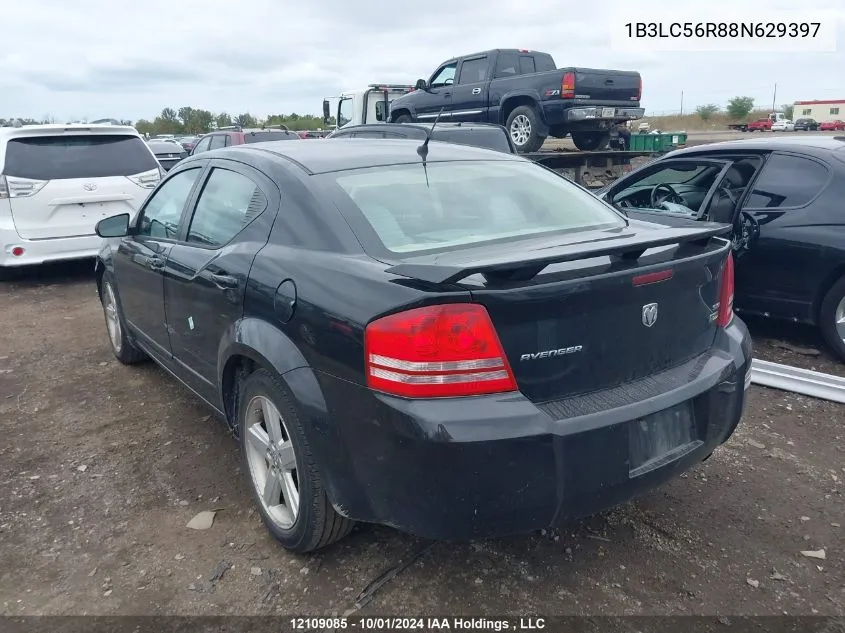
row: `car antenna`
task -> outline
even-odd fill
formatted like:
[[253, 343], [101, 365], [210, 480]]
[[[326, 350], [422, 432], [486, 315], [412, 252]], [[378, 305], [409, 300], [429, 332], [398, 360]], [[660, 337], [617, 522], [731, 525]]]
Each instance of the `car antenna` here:
[[424, 166], [428, 152], [428, 144], [431, 139], [431, 135], [440, 117], [445, 109], [443, 106], [439, 112], [434, 121], [430, 129], [426, 133], [426, 138], [422, 144], [418, 146], [416, 150], [418, 154], [422, 159]]

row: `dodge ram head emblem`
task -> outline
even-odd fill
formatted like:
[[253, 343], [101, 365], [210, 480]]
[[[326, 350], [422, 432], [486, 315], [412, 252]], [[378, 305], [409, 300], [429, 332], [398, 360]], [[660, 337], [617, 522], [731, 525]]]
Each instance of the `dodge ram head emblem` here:
[[652, 327], [656, 323], [658, 316], [658, 303], [651, 303], [643, 306], [642, 309], [642, 323], [647, 327]]
[[93, 191], [97, 189], [97, 185], [94, 183], [87, 183], [83, 184], [83, 189], [86, 191]]

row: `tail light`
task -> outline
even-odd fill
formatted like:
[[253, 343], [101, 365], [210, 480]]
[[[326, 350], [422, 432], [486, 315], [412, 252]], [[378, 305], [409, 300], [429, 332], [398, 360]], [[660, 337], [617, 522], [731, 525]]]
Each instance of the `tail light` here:
[[31, 179], [6, 176], [0, 175], [0, 199], [9, 198], [21, 198], [30, 197], [36, 194], [44, 188], [49, 181], [35, 180]]
[[561, 98], [575, 98], [575, 72], [567, 72], [564, 73], [561, 85]]
[[727, 327], [732, 321], [734, 314], [733, 310], [734, 292], [734, 261], [732, 253], [728, 252], [728, 257], [723, 270], [720, 291], [717, 321], [716, 322], [719, 327]]
[[409, 398], [457, 397], [513, 391], [517, 390], [516, 382], [493, 325], [485, 308], [476, 304], [445, 304], [414, 309], [378, 319], [367, 326], [365, 334], [366, 373], [368, 386], [374, 390]]
[[163, 176], [164, 172], [160, 166], [155, 169], [145, 172], [127, 177], [130, 181], [143, 188], [153, 189], [159, 183]]

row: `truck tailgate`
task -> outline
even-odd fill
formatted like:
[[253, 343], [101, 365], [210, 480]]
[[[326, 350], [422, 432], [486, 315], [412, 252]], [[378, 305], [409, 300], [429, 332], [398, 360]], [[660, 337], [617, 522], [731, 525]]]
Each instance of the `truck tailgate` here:
[[626, 71], [580, 68], [566, 68], [564, 72], [575, 72], [575, 98], [579, 100], [639, 102], [641, 89], [641, 75], [635, 71]]

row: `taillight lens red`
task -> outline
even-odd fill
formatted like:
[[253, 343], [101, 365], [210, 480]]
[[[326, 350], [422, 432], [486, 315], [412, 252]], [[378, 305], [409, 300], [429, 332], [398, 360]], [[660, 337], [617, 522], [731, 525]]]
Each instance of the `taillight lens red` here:
[[450, 397], [469, 396], [518, 390], [516, 382], [490, 318], [485, 308], [476, 304], [445, 304], [414, 309], [384, 317], [369, 324], [365, 332], [365, 344], [367, 385], [372, 389], [399, 396], [414, 398]]
[[733, 310], [734, 292], [734, 260], [732, 255], [729, 251], [728, 257], [723, 270], [721, 283], [717, 321], [718, 327], [727, 327], [732, 321], [734, 314]]
[[575, 72], [567, 72], [564, 73], [561, 85], [561, 98], [574, 98], [575, 94]]

